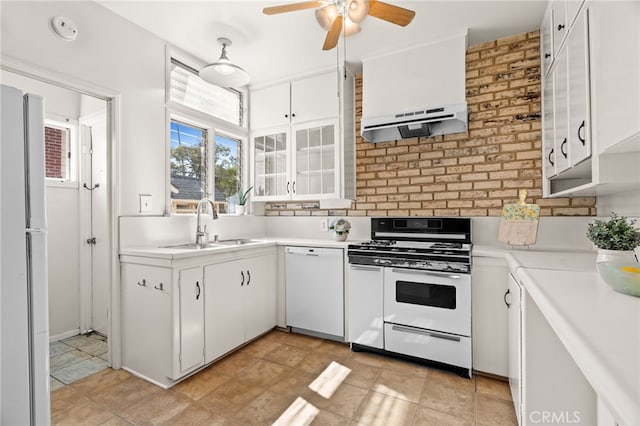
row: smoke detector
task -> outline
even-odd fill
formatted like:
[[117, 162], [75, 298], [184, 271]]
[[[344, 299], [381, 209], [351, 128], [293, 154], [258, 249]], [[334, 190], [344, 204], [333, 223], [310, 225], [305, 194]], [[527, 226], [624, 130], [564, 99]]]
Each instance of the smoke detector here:
[[75, 40], [77, 36], [78, 30], [75, 24], [69, 18], [61, 16], [54, 16], [49, 21], [49, 27], [54, 34], [55, 35], [62, 40], [70, 42]]

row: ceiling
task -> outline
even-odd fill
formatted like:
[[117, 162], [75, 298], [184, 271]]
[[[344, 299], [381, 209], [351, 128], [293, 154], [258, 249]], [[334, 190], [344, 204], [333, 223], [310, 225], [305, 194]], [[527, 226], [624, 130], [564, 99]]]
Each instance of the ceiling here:
[[[223, 36], [231, 39], [233, 43], [227, 52], [231, 61], [245, 68], [251, 76], [251, 86], [313, 72], [336, 64], [336, 50], [322, 51], [325, 33], [317, 23], [312, 9], [270, 16], [262, 14], [262, 7], [301, 1], [238, 1], [151, 1], [97, 0], [100, 4], [161, 38], [206, 62], [214, 62], [221, 52], [216, 39]], [[522, 0], [500, 1], [468, 0], [419, 1], [385, 0], [389, 3], [415, 10], [416, 15], [412, 23], [403, 28], [372, 17], [367, 17], [362, 23], [362, 32], [346, 39], [346, 60], [357, 68], [361, 66], [362, 59], [444, 38], [467, 30], [469, 45], [538, 29], [547, 3], [541, 0]]]

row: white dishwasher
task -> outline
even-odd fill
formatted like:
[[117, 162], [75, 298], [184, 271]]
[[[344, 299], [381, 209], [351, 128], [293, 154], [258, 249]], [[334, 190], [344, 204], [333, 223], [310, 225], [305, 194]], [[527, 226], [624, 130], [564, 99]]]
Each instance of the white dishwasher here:
[[344, 265], [342, 249], [304, 247], [286, 247], [285, 253], [286, 275], [286, 324], [294, 331], [337, 340], [344, 341]]

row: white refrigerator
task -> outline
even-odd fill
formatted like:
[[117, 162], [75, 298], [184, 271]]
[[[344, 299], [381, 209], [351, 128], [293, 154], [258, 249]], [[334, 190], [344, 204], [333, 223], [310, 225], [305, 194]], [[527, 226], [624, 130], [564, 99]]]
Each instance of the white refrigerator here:
[[2, 281], [0, 287], [0, 425], [50, 425], [49, 344], [46, 237], [44, 126], [44, 100], [37, 95], [24, 94], [18, 89], [2, 85], [0, 99], [1, 103], [0, 176], [1, 197], [0, 212], [0, 273]]

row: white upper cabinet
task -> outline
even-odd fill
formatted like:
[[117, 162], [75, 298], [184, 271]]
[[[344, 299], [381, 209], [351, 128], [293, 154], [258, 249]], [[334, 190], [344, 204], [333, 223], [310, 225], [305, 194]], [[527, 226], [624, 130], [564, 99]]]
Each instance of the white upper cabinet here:
[[568, 134], [570, 161], [571, 166], [577, 165], [591, 156], [590, 116], [589, 99], [590, 92], [588, 30], [588, 10], [584, 10], [576, 20], [567, 41], [568, 63], [568, 91], [570, 95], [568, 99], [569, 118], [568, 123]]
[[[355, 82], [352, 74], [333, 71], [252, 92], [251, 137], [253, 161], [252, 176], [254, 191], [253, 201], [344, 199], [353, 199], [355, 194]], [[290, 102], [281, 114], [281, 100], [285, 92], [283, 85], [290, 89]], [[276, 96], [281, 98], [271, 104], [268, 99]]]
[[554, 58], [553, 41], [553, 32], [552, 28], [553, 24], [553, 8], [548, 8], [543, 19], [540, 30], [541, 38], [541, 53], [542, 73], [542, 77], [546, 76], [550, 68]]
[[567, 21], [567, 0], [557, 0], [552, 2], [552, 20], [553, 44], [554, 52], [556, 52], [555, 57], [560, 50], [560, 47], [569, 30], [569, 25]]
[[561, 173], [569, 168], [568, 135], [568, 98], [567, 61], [567, 56], [564, 51], [557, 59], [553, 72], [554, 90], [554, 119], [555, 135], [554, 139], [555, 165], [556, 174]]

